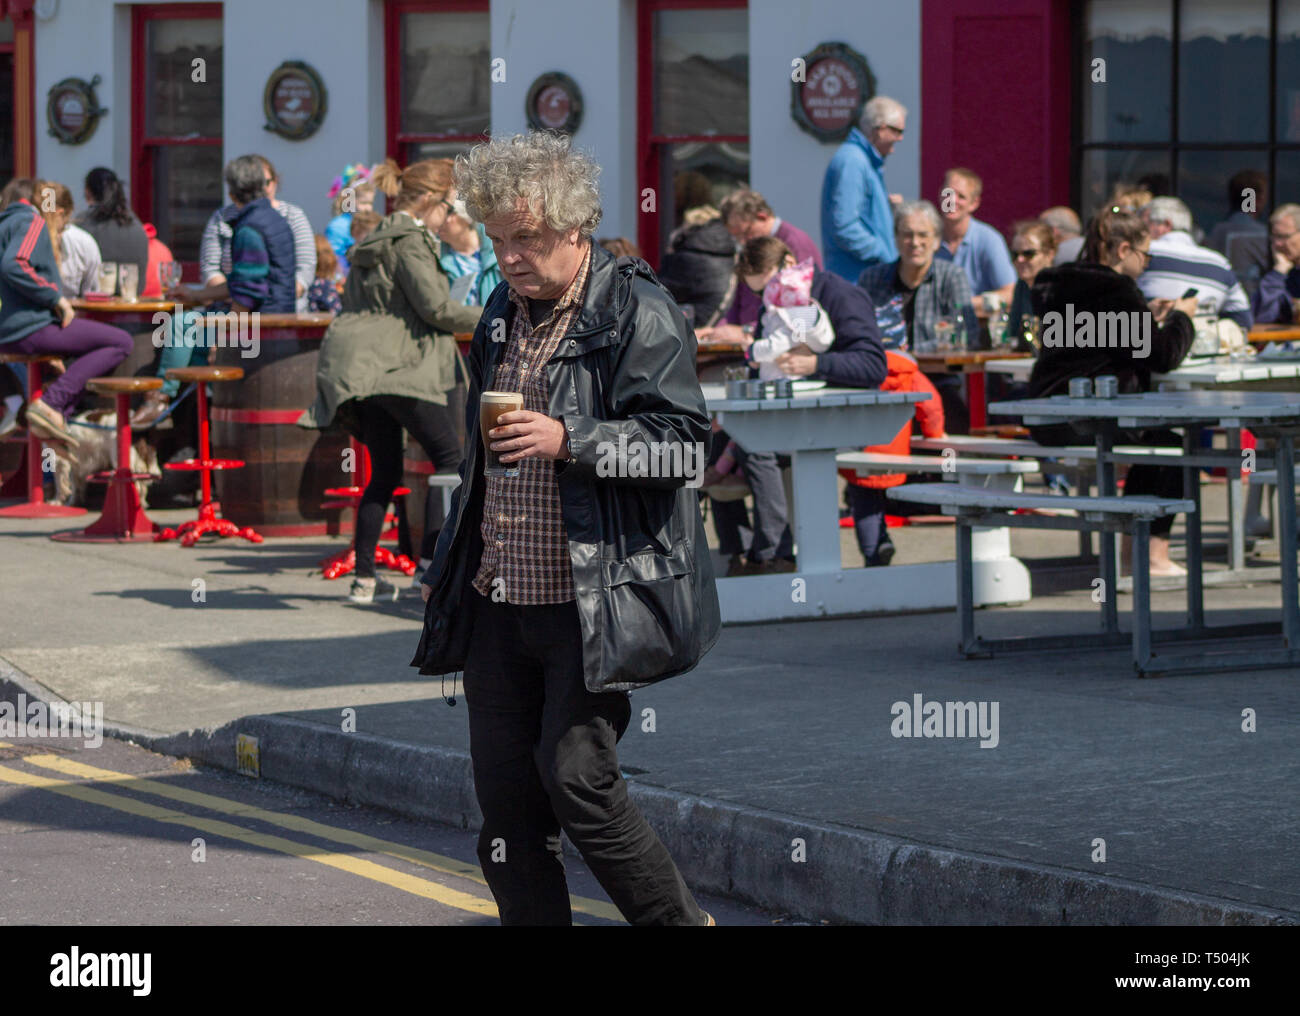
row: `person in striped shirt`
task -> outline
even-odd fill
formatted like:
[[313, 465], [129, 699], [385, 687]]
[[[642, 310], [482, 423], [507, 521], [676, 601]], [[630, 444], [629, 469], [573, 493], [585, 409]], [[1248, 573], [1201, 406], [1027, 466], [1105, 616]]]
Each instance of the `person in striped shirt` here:
[[[295, 313], [308, 312], [308, 292], [316, 276], [316, 249], [314, 233], [307, 216], [300, 207], [277, 198], [279, 179], [274, 167], [264, 156], [256, 155], [263, 168], [266, 185], [266, 195], [274, 209], [284, 217], [292, 232], [294, 245]], [[201, 240], [199, 258], [200, 279], [206, 285], [216, 285], [225, 281], [231, 267], [231, 247], [232, 233], [229, 220], [235, 210], [229, 205], [215, 211], [205, 227]]]
[[1143, 212], [1151, 234], [1150, 261], [1137, 282], [1147, 300], [1177, 301], [1189, 288], [1197, 288], [1196, 301], [1202, 306], [1212, 302], [1219, 316], [1233, 320], [1246, 332], [1253, 325], [1250, 303], [1227, 258], [1212, 249], [1197, 245], [1191, 234], [1192, 216], [1188, 206], [1178, 198], [1164, 196], [1153, 199]]

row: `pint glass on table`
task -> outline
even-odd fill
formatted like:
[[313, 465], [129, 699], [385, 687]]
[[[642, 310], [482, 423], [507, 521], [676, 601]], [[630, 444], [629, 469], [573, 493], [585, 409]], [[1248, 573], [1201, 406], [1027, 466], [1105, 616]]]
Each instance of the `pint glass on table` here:
[[480, 418], [481, 432], [485, 453], [485, 462], [484, 475], [490, 477], [505, 477], [510, 478], [519, 476], [519, 466], [517, 462], [508, 464], [501, 463], [499, 454], [491, 450], [492, 441], [488, 432], [496, 427], [498, 418], [506, 413], [523, 409], [523, 397], [522, 393], [488, 391], [482, 393], [480, 403]]

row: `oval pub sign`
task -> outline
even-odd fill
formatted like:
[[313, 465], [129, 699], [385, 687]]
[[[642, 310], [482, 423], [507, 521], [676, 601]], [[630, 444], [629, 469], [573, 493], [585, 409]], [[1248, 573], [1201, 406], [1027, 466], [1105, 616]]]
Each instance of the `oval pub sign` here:
[[802, 58], [802, 67], [796, 67], [792, 82], [792, 115], [801, 128], [823, 141], [840, 141], [858, 121], [863, 105], [875, 94], [875, 79], [864, 56], [842, 43], [824, 43]]

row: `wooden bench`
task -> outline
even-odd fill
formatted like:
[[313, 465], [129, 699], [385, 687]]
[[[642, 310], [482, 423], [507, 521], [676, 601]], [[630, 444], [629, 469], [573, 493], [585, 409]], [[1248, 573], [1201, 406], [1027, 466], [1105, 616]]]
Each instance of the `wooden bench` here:
[[[1131, 641], [1134, 665], [1139, 677], [1160, 671], [1151, 646], [1163, 633], [1152, 633], [1150, 607], [1149, 543], [1152, 520], [1195, 510], [1194, 501], [1145, 497], [1067, 497], [995, 491], [946, 483], [930, 483], [890, 488], [889, 499], [938, 504], [957, 519], [957, 605], [960, 623], [959, 650], [968, 658], [991, 656], [995, 652], [1017, 649], [1041, 650], [1123, 645]], [[976, 634], [974, 620], [975, 594], [972, 532], [976, 526], [1008, 526], [1122, 533], [1133, 537], [1133, 629], [1128, 637], [1115, 624], [1114, 599], [1118, 593], [1114, 561], [1100, 561], [1101, 598], [1104, 629], [1101, 633], [1055, 636], [1032, 635], [988, 640]], [[1070, 507], [1078, 513], [1075, 517], [1015, 514], [1022, 509]]]

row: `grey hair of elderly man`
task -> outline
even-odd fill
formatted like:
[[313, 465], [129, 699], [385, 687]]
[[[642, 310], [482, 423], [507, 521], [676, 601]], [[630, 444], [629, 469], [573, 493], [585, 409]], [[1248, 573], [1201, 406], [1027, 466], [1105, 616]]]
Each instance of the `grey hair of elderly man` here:
[[871, 130], [884, 125], [893, 119], [905, 118], [907, 114], [906, 108], [895, 99], [880, 94], [867, 101], [859, 121], [859, 128], [863, 134], [869, 134]]
[[521, 198], [535, 216], [559, 233], [577, 229], [582, 240], [592, 237], [602, 217], [598, 180], [601, 169], [590, 156], [572, 147], [569, 137], [547, 132], [534, 132], [493, 139], [456, 158], [454, 176], [457, 190], [473, 218], [481, 222], [514, 212]]
[[930, 225], [935, 235], [939, 236], [942, 226], [942, 221], [936, 208], [931, 202], [922, 199], [903, 203], [896, 207], [894, 213], [894, 229], [896, 237], [908, 219], [917, 216], [923, 217]]
[[1161, 196], [1152, 199], [1146, 210], [1146, 216], [1150, 224], [1167, 224], [1171, 230], [1187, 232], [1191, 231], [1193, 223], [1192, 213], [1187, 205], [1177, 197]]

